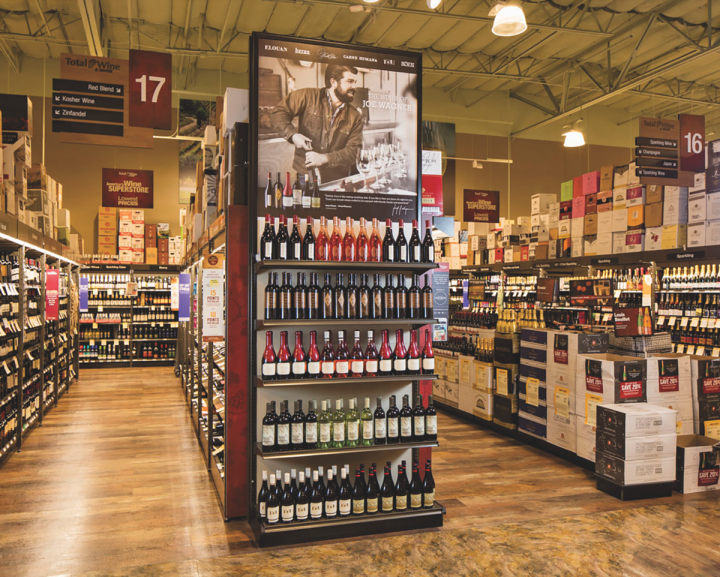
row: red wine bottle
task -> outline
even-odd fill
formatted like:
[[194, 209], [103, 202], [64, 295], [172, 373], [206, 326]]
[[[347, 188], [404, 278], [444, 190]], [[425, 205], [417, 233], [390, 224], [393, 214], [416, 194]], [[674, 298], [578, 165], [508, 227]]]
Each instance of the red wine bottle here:
[[412, 410], [409, 405], [409, 399], [408, 395], [403, 395], [403, 406], [400, 412], [400, 439], [402, 443], [411, 443], [413, 438], [412, 423]]
[[316, 331], [310, 331], [310, 345], [307, 356], [307, 374], [308, 378], [320, 378], [321, 374], [321, 367], [320, 354], [317, 347], [316, 338]]
[[288, 259], [297, 261], [302, 259], [302, 248], [303, 240], [299, 232], [299, 217], [295, 214], [293, 217], [293, 227], [289, 239], [289, 246]]
[[412, 479], [410, 489], [410, 509], [421, 509], [423, 504], [423, 492], [422, 481], [419, 474], [419, 466], [417, 462], [413, 462], [413, 468]]
[[364, 356], [360, 342], [360, 331], [354, 331], [354, 345], [350, 355], [350, 375], [353, 377], [360, 377], [364, 376]]
[[388, 273], [386, 276], [386, 282], [383, 291], [383, 298], [382, 319], [393, 319], [395, 314], [395, 296], [396, 294], [392, 275]]
[[290, 172], [286, 172], [285, 186], [282, 193], [282, 209], [288, 211], [293, 208], [293, 195], [291, 183], [290, 178]]
[[385, 412], [382, 407], [382, 397], [377, 397], [377, 405], [374, 413], [375, 433], [374, 445], [385, 445], [387, 442], [387, 433]]
[[384, 329], [382, 332], [382, 342], [379, 354], [379, 372], [380, 376], [388, 376], [393, 374], [393, 354], [388, 341], [388, 330]]
[[345, 330], [338, 330], [338, 346], [336, 354], [335, 369], [336, 377], [341, 378], [347, 378], [349, 375], [349, 352], [345, 340]]
[[295, 331], [295, 345], [293, 353], [292, 376], [295, 379], [299, 379], [304, 378], [307, 374], [307, 361], [302, 342], [303, 340], [303, 331]]
[[277, 377], [280, 379], [286, 379], [290, 377], [292, 362], [292, 358], [287, 343], [288, 331], [280, 331], [280, 347], [277, 355], [278, 359], [277, 364]]
[[437, 413], [434, 407], [433, 396], [429, 394], [428, 399], [428, 405], [425, 414], [425, 425], [426, 441], [437, 441]]
[[266, 331], [266, 345], [262, 359], [262, 376], [264, 380], [273, 380], [277, 378], [277, 360], [273, 345], [273, 331]]
[[417, 330], [413, 329], [411, 332], [410, 344], [408, 349], [407, 362], [407, 374], [414, 375], [419, 375], [421, 372], [421, 356], [417, 340]]
[[315, 260], [315, 237], [313, 229], [313, 218], [308, 215], [306, 225], [305, 234], [302, 243], [302, 254], [301, 256], [302, 260]]
[[392, 222], [390, 219], [386, 219], [386, 224], [385, 235], [382, 244], [382, 262], [394, 262], [395, 258], [396, 245], [392, 230]]
[[431, 263], [435, 261], [434, 254], [434, 242], [432, 236], [432, 229], [430, 220], [426, 220], [425, 223], [425, 236], [424, 236], [421, 254], [423, 263]]
[[368, 330], [367, 335], [368, 342], [365, 353], [365, 376], [370, 377], [374, 377], [378, 375], [379, 368], [378, 364], [379, 360], [379, 355], [375, 345], [374, 336], [374, 330]]
[[372, 226], [372, 230], [370, 239], [369, 243], [370, 247], [370, 254], [369, 261], [374, 262], [381, 262], [382, 258], [382, 242], [380, 238], [378, 227], [378, 219], [373, 217]]
[[393, 374], [398, 375], [403, 375], [407, 374], [407, 352], [404, 345], [403, 329], [396, 329], [396, 342], [394, 351], [393, 368]]
[[305, 285], [306, 277], [305, 273], [298, 272], [297, 277], [296, 284], [294, 288], [293, 299], [293, 317], [296, 319], [304, 319], [308, 318], [307, 311], [308, 313], [308, 287]]
[[404, 234], [404, 220], [400, 218], [399, 223], [399, 230], [397, 238], [395, 244], [395, 262], [403, 263], [407, 262], [408, 252], [408, 244], [406, 238]]
[[397, 287], [395, 290], [395, 303], [394, 318], [401, 319], [407, 318], [407, 310], [408, 290], [405, 283], [406, 281], [404, 274], [398, 272], [397, 279]]
[[418, 224], [417, 220], [412, 220], [412, 231], [408, 249], [409, 262], [414, 263], [420, 263], [422, 258], [422, 245], [418, 230]]
[[435, 371], [434, 353], [432, 347], [432, 340], [430, 334], [430, 329], [425, 329], [425, 342], [422, 354], [422, 374], [427, 375], [432, 375]]
[[331, 340], [331, 331], [324, 331], [324, 345], [321, 356], [321, 367], [322, 377], [327, 378], [333, 378], [335, 375], [335, 356]]
[[425, 442], [425, 411], [422, 405], [422, 395], [416, 395], [416, 402], [413, 411], [413, 438], [414, 442]]
[[280, 215], [279, 220], [278, 232], [276, 236], [277, 254], [276, 258], [282, 260], [289, 260], [290, 244], [286, 223], [286, 219], [285, 215]]
[[266, 214], [265, 219], [265, 227], [260, 241], [261, 251], [261, 258], [265, 260], [277, 259], [276, 248], [276, 238], [273, 219], [270, 214]]
[[421, 291], [421, 312], [422, 314], [421, 318], [426, 319], [433, 318], [433, 291], [430, 285], [430, 281], [429, 277], [425, 277], [425, 285]]

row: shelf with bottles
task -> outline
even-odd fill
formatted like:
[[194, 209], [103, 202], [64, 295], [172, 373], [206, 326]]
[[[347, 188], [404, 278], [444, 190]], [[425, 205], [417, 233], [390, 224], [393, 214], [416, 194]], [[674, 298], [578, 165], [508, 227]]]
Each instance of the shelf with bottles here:
[[262, 447], [262, 443], [256, 443], [256, 454], [266, 460], [284, 459], [291, 458], [311, 457], [325, 455], [347, 454], [395, 450], [418, 449], [420, 448], [439, 447], [439, 441], [424, 441], [418, 442], [377, 445], [360, 445], [351, 447], [305, 450], [295, 450], [280, 452], [275, 452], [265, 453]]
[[406, 383], [410, 381], [427, 380], [433, 380], [438, 378], [436, 374], [412, 375], [393, 375], [369, 377], [323, 378], [309, 379], [311, 378], [279, 380], [266, 380], [260, 377], [255, 377], [255, 387], [261, 387], [311, 386], [316, 385], [326, 385], [337, 386], [347, 384], [399, 383]]

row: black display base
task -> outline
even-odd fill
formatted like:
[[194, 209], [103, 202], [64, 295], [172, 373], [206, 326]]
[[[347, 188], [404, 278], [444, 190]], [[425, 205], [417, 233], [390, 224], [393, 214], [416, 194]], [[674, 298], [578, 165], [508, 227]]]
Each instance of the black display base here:
[[597, 489], [622, 501], [626, 501], [655, 498], [659, 498], [672, 496], [673, 488], [673, 482], [657, 483], [625, 486], [617, 484], [606, 478], [596, 475], [597, 480], [596, 487]]
[[268, 525], [257, 518], [254, 511], [250, 522], [257, 544], [262, 547], [282, 546], [336, 539], [356, 537], [395, 532], [442, 527], [445, 508], [436, 502], [432, 509], [410, 510], [403, 512], [380, 513], [373, 515], [352, 516], [343, 518], [312, 520], [300, 523]]

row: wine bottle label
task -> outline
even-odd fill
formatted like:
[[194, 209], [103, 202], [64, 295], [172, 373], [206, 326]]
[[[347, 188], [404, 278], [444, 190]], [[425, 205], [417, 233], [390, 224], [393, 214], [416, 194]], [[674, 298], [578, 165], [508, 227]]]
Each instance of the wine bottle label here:
[[307, 503], [303, 504], [297, 504], [295, 513], [297, 520], [305, 520], [308, 518], [309, 508], [308, 504]]
[[272, 259], [273, 246], [273, 242], [268, 241], [264, 243], [265, 247], [264, 248], [264, 258], [267, 259]]
[[434, 262], [434, 245], [428, 247], [428, 261], [430, 262]]
[[335, 370], [335, 365], [334, 361], [323, 361], [322, 364], [322, 373], [327, 375], [331, 375], [334, 374]]
[[406, 359], [402, 358], [403, 359], [395, 359], [394, 364], [394, 370], [398, 372], [405, 372], [407, 369], [407, 363]]
[[304, 428], [303, 423], [293, 423], [291, 428], [292, 432], [292, 444], [302, 444], [304, 439], [303, 430]]
[[292, 505], [287, 506], [283, 504], [281, 513], [283, 522], [291, 522], [294, 517], [294, 506]]
[[273, 446], [275, 443], [275, 425], [263, 425], [262, 430], [262, 442], [263, 446]]
[[258, 503], [259, 507], [259, 515], [262, 519], [262, 517], [266, 517], [266, 505], [267, 505], [265, 501], [262, 501]]
[[276, 374], [276, 365], [273, 363], [266, 363], [262, 365], [262, 372], [263, 376], [275, 376]]
[[422, 366], [423, 370], [430, 371], [430, 370], [434, 371], [435, 368], [434, 357], [430, 358], [424, 358], [422, 362]]
[[382, 372], [390, 372], [392, 369], [392, 360], [386, 359], [382, 359], [384, 360], [380, 360], [379, 364], [381, 373]]
[[336, 310], [337, 312], [337, 316], [340, 317], [344, 314], [345, 302], [345, 297], [343, 293], [339, 292], [337, 295], [336, 299], [337, 303]]
[[432, 507], [434, 503], [435, 493], [434, 489], [433, 491], [428, 493], [424, 493], [424, 506], [427, 507]]
[[388, 438], [397, 438], [399, 435], [399, 426], [397, 417], [387, 418], [388, 434]]
[[320, 443], [329, 443], [331, 438], [330, 433], [330, 423], [320, 423]]
[[408, 359], [408, 370], [413, 371], [419, 371], [420, 369], [420, 359], [418, 358], [412, 358]]
[[281, 259], [286, 259], [287, 257], [287, 243], [284, 242], [279, 244], [279, 255]]
[[321, 208], [321, 199], [318, 197], [313, 197], [312, 200], [312, 208]]
[[325, 502], [325, 512], [327, 517], [333, 517], [337, 515], [337, 511], [338, 501], [329, 500]]
[[401, 417], [401, 436], [408, 437], [412, 435], [412, 417]]
[[420, 261], [420, 257], [421, 247], [417, 245], [413, 247], [413, 259], [416, 263]]
[[382, 305], [381, 294], [379, 290], [375, 295], [374, 300], [374, 305], [375, 317], [378, 318], [381, 316]]
[[337, 422], [333, 424], [333, 440], [336, 442], [345, 442], [345, 422]]
[[405, 245], [401, 245], [400, 248], [400, 261], [404, 263], [407, 259], [407, 248]]
[[421, 493], [417, 494], [411, 494], [411, 496], [410, 507], [414, 509], [421, 508], [422, 506], [423, 499], [423, 495], [424, 494]]
[[361, 360], [353, 360], [351, 363], [351, 370], [353, 374], [363, 374], [364, 370], [364, 362]]
[[314, 243], [310, 243], [306, 246], [308, 247], [307, 252], [307, 260], [315, 261], [315, 245]]
[[305, 439], [308, 444], [315, 443], [317, 442], [317, 422], [306, 422], [305, 425]]
[[311, 200], [312, 200], [310, 196], [303, 196], [302, 199], [302, 208], [307, 209], [311, 208]]
[[370, 513], [374, 513], [378, 511], [378, 498], [376, 497], [374, 498], [367, 498], [367, 512]]
[[383, 497], [382, 500], [382, 511], [384, 512], [388, 512], [393, 510], [394, 504], [394, 499], [391, 495], [391, 497]]
[[303, 361], [301, 362], [293, 362], [292, 365], [292, 371], [293, 375], [301, 376], [305, 374], [307, 364]]
[[296, 243], [293, 245], [294, 253], [294, 259], [296, 260], [300, 260], [301, 258], [301, 247], [300, 243]]
[[318, 503], [311, 503], [310, 506], [310, 512], [311, 518], [316, 519], [318, 519], [322, 517], [323, 504], [322, 502]]
[[377, 373], [378, 369], [378, 361], [376, 360], [368, 360], [365, 362], [365, 366], [367, 373], [372, 374], [373, 374]]
[[385, 438], [386, 434], [386, 424], [385, 419], [375, 419], [375, 437], [379, 439]]
[[356, 514], [363, 514], [365, 511], [365, 501], [364, 499], [361, 499], [357, 500], [353, 500], [353, 513]]
[[279, 521], [280, 509], [279, 505], [277, 506], [267, 508], [267, 523], [275, 523]]
[[319, 375], [321, 371], [321, 363], [318, 361], [310, 361], [312, 362], [308, 362], [308, 374], [311, 375]]
[[291, 368], [291, 363], [289, 362], [278, 362], [277, 365], [277, 374], [282, 376], [286, 376], [290, 374]]
[[407, 495], [399, 496], [399, 495], [395, 497], [395, 506], [397, 510], [405, 510], [407, 507]]
[[425, 435], [425, 419], [424, 415], [422, 416], [414, 416], [415, 431], [415, 435]]
[[350, 514], [351, 510], [351, 501], [350, 499], [342, 500], [342, 498], [339, 502], [339, 513], [344, 516]]
[[348, 431], [347, 436], [348, 434], [348, 441], [357, 441], [359, 436], [359, 421], [348, 421], [347, 425]]
[[277, 425], [277, 441], [278, 445], [288, 445], [290, 441], [290, 426], [287, 424]]
[[373, 434], [374, 424], [372, 420], [363, 421], [363, 440], [373, 440]]
[[426, 433], [429, 435], [433, 435], [437, 434], [437, 415], [427, 415], [425, 419], [426, 419]]

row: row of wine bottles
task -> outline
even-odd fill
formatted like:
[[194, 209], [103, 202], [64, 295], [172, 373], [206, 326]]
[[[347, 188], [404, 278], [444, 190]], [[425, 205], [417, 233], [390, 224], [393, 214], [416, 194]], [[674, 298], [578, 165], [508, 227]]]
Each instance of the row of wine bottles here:
[[687, 267], [674, 267], [671, 269], [666, 269], [663, 273], [662, 279], [659, 284], [665, 290], [705, 290], [720, 289], [720, 276], [718, 273], [718, 268], [716, 264], [711, 265], [698, 265]]
[[657, 314], [661, 316], [678, 316], [708, 318], [720, 318], [720, 309], [718, 302], [717, 295], [713, 294], [680, 294], [662, 293], [656, 304], [657, 310]]
[[285, 484], [283, 488], [280, 469], [270, 476], [269, 487], [267, 470], [262, 473], [263, 482], [258, 493], [257, 506], [259, 517], [269, 525], [335, 518], [420, 509], [433, 507], [435, 498], [435, 487], [430, 459], [426, 461], [424, 479], [420, 478], [418, 461], [413, 463], [412, 481], [408, 481], [405, 460], [398, 467], [396, 483], [392, 477], [392, 464], [388, 461], [385, 466], [382, 487], [378, 482], [375, 462], [371, 466], [367, 483], [365, 479], [365, 468], [362, 464], [356, 468], [354, 486], [349, 482], [350, 468], [346, 464], [341, 470], [340, 484], [337, 480], [337, 470], [335, 466], [329, 469], [327, 487], [324, 481], [324, 468], [320, 467], [314, 471], [308, 468], [300, 472], [296, 483], [295, 470], [285, 474]]
[[427, 319], [433, 317], [433, 292], [426, 277], [424, 288], [419, 287], [419, 274], [413, 274], [411, 287], [407, 288], [404, 274], [397, 274], [397, 288], [394, 284], [394, 276], [387, 273], [384, 286], [380, 284], [381, 274], [374, 274], [374, 285], [371, 289], [368, 283], [369, 274], [361, 274], [359, 287], [356, 274], [349, 274], [349, 283], [345, 285], [343, 273], [337, 273], [335, 287], [331, 282], [332, 277], [330, 273], [325, 273], [325, 283], [323, 287], [319, 287], [319, 273], [310, 273], [310, 285], [306, 286], [306, 274], [298, 271], [296, 285], [292, 286], [292, 275], [288, 272], [282, 272], [282, 284], [278, 286], [278, 272], [269, 274], [269, 282], [265, 289], [265, 320], [292, 319]]
[[382, 240], [378, 229], [378, 219], [373, 219], [371, 233], [367, 232], [365, 219], [361, 217], [359, 231], [356, 237], [354, 219], [346, 217], [344, 234], [341, 230], [339, 217], [333, 217], [333, 233], [328, 233], [326, 217], [321, 217], [319, 232], [315, 235], [313, 218], [308, 216], [304, 233], [300, 235], [300, 218], [296, 215], [292, 219], [293, 226], [292, 231], [288, 233], [288, 221], [284, 215], [279, 216], [278, 231], [275, 231], [274, 218], [267, 214], [265, 218], [265, 226], [260, 241], [260, 254], [263, 259], [351, 262], [428, 263], [434, 262], [434, 242], [432, 238], [430, 220], [426, 221], [425, 237], [421, 242], [416, 219], [412, 223], [412, 231], [409, 242], [405, 237], [403, 220], [399, 220], [398, 235], [394, 237], [391, 219], [386, 219], [385, 234]]
[[280, 331], [280, 347], [276, 355], [273, 343], [273, 331], [266, 331], [266, 344], [262, 359], [262, 376], [264, 380], [319, 378], [373, 377], [380, 376], [433, 374], [435, 369], [433, 352], [429, 329], [426, 329], [425, 344], [421, 352], [418, 342], [417, 330], [411, 330], [410, 346], [406, 350], [402, 328], [397, 330], [394, 351], [389, 344], [389, 331], [385, 329], [381, 331], [382, 343], [379, 352], [376, 348], [373, 330], [367, 331], [367, 346], [364, 352], [360, 343], [360, 331], [354, 331], [354, 345], [351, 352], [345, 340], [345, 330], [338, 331], [338, 341], [337, 350], [333, 347], [330, 330], [324, 331], [324, 345], [321, 353], [317, 348], [316, 331], [310, 331], [310, 346], [306, 354], [303, 345], [303, 331], [295, 331], [295, 346], [291, 355], [288, 345], [288, 331]]
[[403, 395], [403, 409], [397, 409], [395, 395], [391, 395], [387, 415], [382, 406], [382, 397], [378, 397], [375, 412], [371, 412], [369, 396], [364, 398], [364, 410], [359, 412], [356, 398], [349, 399], [349, 409], [345, 412], [343, 399], [336, 399], [334, 413], [329, 399], [321, 401], [321, 412], [317, 414], [317, 400], [310, 401], [307, 415], [303, 412], [302, 400], [295, 401], [293, 416], [289, 414], [287, 400], [281, 402], [279, 415], [275, 411], [275, 401], [267, 402], [266, 414], [262, 422], [262, 442], [263, 452], [324, 449], [432, 441], [437, 441], [437, 414], [430, 394], [427, 409], [423, 407], [421, 394], [416, 396], [414, 409], [409, 406], [409, 395]]

